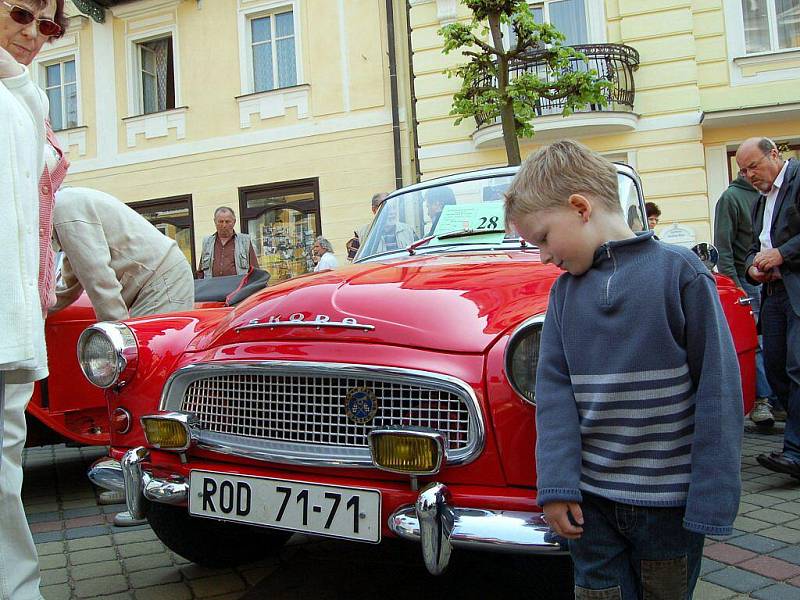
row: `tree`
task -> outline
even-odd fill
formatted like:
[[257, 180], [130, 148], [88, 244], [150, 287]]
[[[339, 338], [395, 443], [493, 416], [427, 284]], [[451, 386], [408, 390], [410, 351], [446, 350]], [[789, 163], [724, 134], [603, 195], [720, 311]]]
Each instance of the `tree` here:
[[[479, 116], [486, 120], [500, 118], [509, 165], [518, 165], [521, 161], [518, 137], [533, 137], [537, 102], [541, 99], [563, 101], [562, 115], [566, 116], [590, 104], [606, 106], [606, 92], [612, 85], [592, 69], [577, 69], [573, 66], [581, 61], [588, 65], [587, 57], [571, 47], [562, 45], [566, 38], [551, 24], [537, 24], [525, 0], [460, 0], [472, 11], [473, 17], [469, 23], [452, 23], [438, 30], [444, 40], [444, 54], [460, 49], [469, 62], [447, 70], [447, 75], [462, 78], [462, 87], [454, 96], [451, 115], [457, 115], [456, 126], [465, 118]], [[519, 60], [535, 60], [539, 68], [510, 77], [510, 65]], [[516, 43], [510, 48], [504, 47], [503, 24], [515, 33]]]

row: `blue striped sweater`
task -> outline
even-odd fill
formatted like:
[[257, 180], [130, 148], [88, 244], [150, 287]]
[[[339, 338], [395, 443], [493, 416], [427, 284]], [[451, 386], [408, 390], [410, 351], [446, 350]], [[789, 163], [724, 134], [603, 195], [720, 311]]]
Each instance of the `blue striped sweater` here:
[[622, 503], [647, 506], [686, 506], [684, 525], [688, 530], [717, 535], [729, 535], [739, 505], [741, 440], [743, 425], [741, 387], [737, 358], [712, 276], [691, 251], [655, 240], [649, 232], [632, 239], [606, 243], [597, 250], [593, 267], [582, 276], [562, 275], [553, 286], [542, 336], [536, 387], [537, 444], [536, 448], [538, 504], [559, 500], [580, 502], [584, 491]]

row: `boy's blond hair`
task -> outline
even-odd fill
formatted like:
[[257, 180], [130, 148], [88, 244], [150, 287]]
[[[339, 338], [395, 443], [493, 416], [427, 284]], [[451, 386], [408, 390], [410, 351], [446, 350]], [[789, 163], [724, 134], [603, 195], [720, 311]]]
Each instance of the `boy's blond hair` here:
[[539, 149], [525, 160], [505, 194], [505, 213], [507, 222], [512, 223], [524, 214], [565, 206], [571, 194], [580, 194], [594, 200], [606, 209], [622, 214], [619, 198], [617, 171], [612, 163], [580, 143], [570, 140], [561, 140]]

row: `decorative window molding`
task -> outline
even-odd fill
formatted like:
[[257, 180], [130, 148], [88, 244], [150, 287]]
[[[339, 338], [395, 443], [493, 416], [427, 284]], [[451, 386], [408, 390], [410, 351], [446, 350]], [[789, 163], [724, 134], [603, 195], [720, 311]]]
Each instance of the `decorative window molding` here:
[[[253, 59], [252, 23], [255, 19], [292, 11], [294, 40], [295, 62], [295, 85], [302, 85], [304, 78], [302, 64], [302, 46], [300, 0], [277, 0], [255, 1], [239, 0], [238, 21], [241, 95], [256, 93]], [[273, 73], [273, 77], [277, 79], [279, 73]], [[278, 87], [274, 89], [282, 89]]]
[[[84, 122], [81, 77], [81, 60], [79, 31], [71, 31], [71, 35], [66, 35], [55, 43], [48, 46], [37, 56], [30, 69], [31, 76], [35, 83], [44, 91], [47, 87], [47, 67], [60, 63], [73, 60], [75, 64], [75, 77], [77, 112], [75, 125], [71, 129], [82, 126]], [[85, 155], [85, 134], [84, 132], [83, 153]], [[80, 17], [81, 21], [88, 21], [87, 17]], [[74, 17], [70, 21], [71, 25]]]
[[55, 132], [60, 144], [62, 148], [71, 153], [71, 147], [77, 147], [77, 155], [81, 157], [86, 155], [87, 135], [88, 127], [84, 126], [80, 126], [62, 130]]
[[129, 19], [159, 11], [168, 10], [173, 12], [183, 0], [139, 0], [136, 2], [131, 2], [124, 4], [116, 5], [109, 8], [113, 16], [122, 19]]
[[795, 48], [747, 54], [742, 7], [739, 1], [723, 2], [729, 57], [729, 70], [731, 86], [750, 85], [779, 81], [800, 79], [800, 49]]
[[306, 119], [309, 115], [309, 107], [310, 85], [305, 84], [297, 86], [244, 95], [236, 98], [239, 105], [240, 119], [240, 126], [243, 130], [252, 126], [251, 116], [256, 115], [262, 120], [286, 115], [288, 107], [295, 107], [297, 111], [297, 119]]
[[168, 136], [170, 128], [175, 130], [175, 138], [179, 140], [185, 138], [186, 126], [186, 114], [189, 107], [181, 107], [174, 109], [156, 113], [123, 118], [125, 124], [127, 143], [128, 148], [134, 148], [137, 144], [137, 136], [143, 133], [145, 140]]

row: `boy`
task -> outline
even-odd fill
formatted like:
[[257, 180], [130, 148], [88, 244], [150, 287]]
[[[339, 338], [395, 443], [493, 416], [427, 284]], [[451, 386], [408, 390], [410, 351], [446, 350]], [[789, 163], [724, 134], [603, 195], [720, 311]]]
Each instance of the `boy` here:
[[539, 247], [542, 260], [566, 271], [553, 285], [542, 335], [536, 387], [538, 501], [555, 533], [567, 538], [575, 569], [575, 599], [691, 598], [699, 572], [705, 534], [728, 535], [739, 505], [741, 440], [743, 428], [741, 388], [736, 355], [711, 274], [689, 250], [654, 240], [651, 231], [635, 234], [626, 224], [618, 197], [617, 172], [612, 164], [576, 142], [562, 141], [542, 149], [526, 160], [506, 194], [506, 218], [524, 238]]

